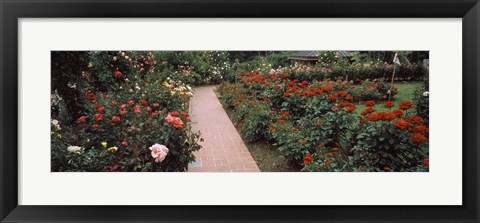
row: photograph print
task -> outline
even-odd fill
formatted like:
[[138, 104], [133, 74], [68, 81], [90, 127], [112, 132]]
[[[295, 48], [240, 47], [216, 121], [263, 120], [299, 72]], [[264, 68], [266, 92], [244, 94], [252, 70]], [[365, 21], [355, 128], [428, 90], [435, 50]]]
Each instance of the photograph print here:
[[360, 172], [429, 172], [429, 51], [317, 51], [51, 51], [51, 172]]

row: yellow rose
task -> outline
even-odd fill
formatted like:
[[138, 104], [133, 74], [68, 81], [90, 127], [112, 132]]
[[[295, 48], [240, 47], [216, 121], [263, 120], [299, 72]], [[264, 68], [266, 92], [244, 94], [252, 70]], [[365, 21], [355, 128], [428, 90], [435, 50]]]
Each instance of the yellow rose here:
[[119, 149], [115, 146], [113, 147], [111, 147], [106, 150], [109, 152], [115, 152]]
[[101, 145], [106, 148], [107, 146], [107, 142], [102, 142]]

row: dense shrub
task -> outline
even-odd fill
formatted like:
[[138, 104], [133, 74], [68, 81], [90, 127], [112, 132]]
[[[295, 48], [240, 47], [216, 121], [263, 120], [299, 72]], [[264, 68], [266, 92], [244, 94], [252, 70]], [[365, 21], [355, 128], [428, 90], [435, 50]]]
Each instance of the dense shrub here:
[[423, 85], [414, 92], [414, 99], [413, 99], [416, 105], [415, 109], [417, 114], [422, 117], [425, 121], [425, 123], [428, 127], [429, 123], [429, 82], [428, 77], [426, 77], [423, 83]]
[[[192, 94], [191, 88], [180, 81], [176, 81], [166, 78], [155, 69], [156, 60], [152, 53], [96, 52], [91, 55], [88, 68], [76, 72], [82, 74], [71, 87], [80, 95], [75, 101], [78, 106], [79, 117], [72, 123], [68, 121], [71, 116], [68, 107], [67, 99], [55, 92], [52, 96], [52, 107], [56, 108], [57, 112], [52, 114], [51, 140], [52, 144], [51, 155], [52, 171], [186, 171], [188, 164], [194, 160], [193, 151], [200, 149], [199, 140], [199, 134], [191, 132], [188, 110], [188, 103]], [[75, 83], [80, 83], [82, 88], [78, 87]], [[100, 69], [103, 65], [108, 68]], [[51, 67], [55, 70], [59, 67]]]
[[[267, 67], [238, 75], [236, 84], [224, 83], [217, 89], [224, 107], [233, 108], [242, 127], [242, 137], [249, 141], [261, 139], [271, 140], [285, 156], [298, 165], [304, 165], [303, 171], [428, 171], [428, 129], [424, 120], [415, 114], [413, 102], [400, 102], [400, 108], [393, 109], [394, 101], [387, 101], [389, 91], [393, 100], [398, 92], [395, 88], [390, 89], [390, 85], [380, 80], [352, 81], [312, 79], [314, 76], [305, 77], [298, 74], [293, 75], [284, 71], [292, 69], [271, 69]], [[382, 101], [386, 102], [382, 106], [391, 111], [375, 112], [374, 105]], [[359, 114], [355, 111], [360, 103], [368, 107]], [[302, 75], [308, 75], [311, 71], [298, 67], [295, 69], [302, 69]]]

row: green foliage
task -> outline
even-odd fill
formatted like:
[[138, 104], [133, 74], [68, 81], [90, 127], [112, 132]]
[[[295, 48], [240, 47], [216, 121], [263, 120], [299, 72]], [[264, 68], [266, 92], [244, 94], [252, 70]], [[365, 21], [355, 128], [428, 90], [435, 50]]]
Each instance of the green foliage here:
[[[195, 160], [193, 152], [200, 149], [198, 142], [200, 138], [199, 134], [191, 132], [190, 120], [188, 112], [188, 105], [192, 92], [189, 86], [179, 80], [175, 81], [169, 78], [168, 67], [156, 67], [157, 63], [154, 54], [147, 52], [91, 52], [90, 58], [88, 67], [82, 67], [65, 65], [81, 75], [70, 84], [78, 94], [75, 101], [79, 107], [78, 111], [79, 115], [73, 122], [67, 122], [71, 115], [68, 111], [68, 102], [55, 88], [52, 97], [52, 110], [58, 111], [52, 114], [51, 157], [52, 171], [186, 171], [189, 163]], [[165, 158], [161, 160], [156, 160], [149, 148], [156, 144], [165, 145], [168, 149]], [[60, 72], [59, 67], [53, 66], [54, 73]]]
[[429, 124], [429, 81], [427, 76], [424, 81], [422, 86], [421, 86], [414, 92], [414, 96], [413, 101], [414, 101], [416, 105], [415, 109], [417, 114], [423, 118], [426, 122], [426, 126], [430, 125]]
[[[234, 83], [223, 83], [218, 89], [219, 97], [224, 107], [233, 108], [242, 127], [241, 136], [248, 141], [263, 139], [273, 142], [286, 157], [295, 164], [304, 166], [303, 171], [428, 171], [428, 128], [424, 126], [425, 121], [418, 117], [409, 120], [414, 114], [412, 102], [400, 102], [395, 105], [410, 111], [400, 115], [393, 111], [394, 102], [378, 105], [384, 109], [376, 113], [373, 107], [371, 111], [361, 115], [355, 111], [357, 106], [374, 106], [375, 102], [386, 102], [390, 90], [393, 100], [398, 92], [398, 88], [390, 88], [390, 84], [382, 80], [348, 81], [340, 80], [334, 81], [321, 79], [329, 75], [316, 75], [323, 68], [298, 65], [274, 70], [268, 66], [236, 75]], [[410, 128], [405, 127], [401, 129], [394, 124], [402, 118], [406, 119]], [[410, 93], [402, 91], [402, 97]]]

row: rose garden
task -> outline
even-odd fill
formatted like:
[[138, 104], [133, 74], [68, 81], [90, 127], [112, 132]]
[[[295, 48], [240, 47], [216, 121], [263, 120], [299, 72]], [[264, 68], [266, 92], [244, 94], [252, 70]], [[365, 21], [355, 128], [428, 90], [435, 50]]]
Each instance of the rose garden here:
[[429, 170], [429, 85], [428, 52], [412, 51], [406, 52], [368, 51], [177, 51], [51, 51], [51, 170], [55, 172], [76, 171], [99, 172], [115, 171], [122, 172], [153, 171], [158, 172], [182, 172], [186, 171], [209, 172], [285, 172], [289, 171], [322, 172], [421, 172]]

